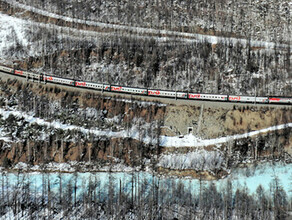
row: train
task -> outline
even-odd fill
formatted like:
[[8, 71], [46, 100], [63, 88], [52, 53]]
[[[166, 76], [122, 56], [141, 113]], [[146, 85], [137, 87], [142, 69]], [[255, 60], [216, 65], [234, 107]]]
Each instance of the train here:
[[185, 99], [193, 100], [216, 101], [246, 103], [278, 104], [292, 104], [292, 97], [282, 97], [274, 96], [264, 97], [237, 95], [208, 94], [201, 93], [197, 93], [178, 91], [173, 91], [154, 89], [140, 88], [123, 86], [117, 85], [113, 85], [101, 83], [90, 82], [59, 77], [47, 74], [40, 74], [27, 71], [19, 70], [12, 68], [0, 65], [0, 71], [7, 73], [16, 75], [24, 77], [28, 79], [37, 80], [44, 83], [48, 82], [58, 84], [83, 88], [98, 90], [108, 92], [126, 93], [128, 94], [150, 96], [166, 98]]

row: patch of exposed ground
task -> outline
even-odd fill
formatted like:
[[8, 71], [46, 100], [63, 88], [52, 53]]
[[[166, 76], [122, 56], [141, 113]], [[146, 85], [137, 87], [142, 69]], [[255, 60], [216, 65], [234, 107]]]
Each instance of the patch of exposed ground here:
[[234, 105], [232, 109], [221, 108], [218, 102], [218, 107], [208, 108], [204, 107], [204, 105], [199, 106], [168, 106], [165, 113], [164, 124], [166, 132], [164, 133], [170, 136], [175, 135], [185, 135], [190, 132], [199, 137], [206, 139], [216, 138], [230, 135], [239, 134], [262, 129], [276, 125], [284, 124], [292, 122], [292, 111], [291, 107], [278, 106], [278, 107], [243, 105], [238, 106]]

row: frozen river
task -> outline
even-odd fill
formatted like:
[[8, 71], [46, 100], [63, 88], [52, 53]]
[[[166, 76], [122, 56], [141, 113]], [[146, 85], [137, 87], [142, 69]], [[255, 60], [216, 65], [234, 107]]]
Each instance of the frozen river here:
[[137, 192], [142, 186], [145, 193], [150, 192], [153, 186], [163, 187], [166, 191], [171, 189], [174, 185], [183, 184], [184, 188], [185, 189], [193, 193], [198, 193], [201, 187], [208, 187], [208, 185], [214, 183], [218, 191], [224, 190], [229, 180], [232, 184], [233, 193], [238, 189], [242, 189], [246, 187], [247, 191], [251, 194], [255, 193], [258, 186], [261, 185], [269, 195], [269, 188], [272, 181], [276, 178], [278, 179], [280, 184], [290, 198], [292, 195], [292, 164], [274, 163], [266, 163], [246, 168], [238, 168], [232, 171], [230, 175], [227, 178], [214, 181], [199, 181], [198, 179], [182, 178], [159, 176], [155, 176], [147, 172], [123, 172], [111, 173], [105, 172], [89, 173], [41, 173], [37, 172], [29, 173], [1, 173], [0, 178], [0, 191], [10, 189], [15, 189], [29, 183], [32, 192], [36, 194], [41, 194], [44, 187], [50, 186], [50, 190], [53, 192], [58, 193], [61, 185], [64, 190], [68, 186], [75, 187], [77, 195], [81, 195], [88, 189], [90, 185], [95, 187], [96, 190], [106, 197], [106, 195], [111, 189], [117, 192], [121, 190], [126, 193]]

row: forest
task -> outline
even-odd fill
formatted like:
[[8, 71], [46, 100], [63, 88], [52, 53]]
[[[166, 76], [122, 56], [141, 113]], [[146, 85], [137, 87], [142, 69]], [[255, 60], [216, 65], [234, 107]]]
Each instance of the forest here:
[[[291, 82], [291, 69], [290, 8], [288, 2], [284, 0], [274, 4], [263, 1], [252, 2], [242, 1], [214, 1], [176, 2], [155, 1], [148, 3], [141, 1], [139, 5], [129, 1], [118, 2], [114, 1], [81, 3], [77, 1], [69, 3], [65, 1], [46, 1], [41, 4], [37, 1], [13, 1], [9, 3], [1, 1], [2, 11], [19, 17], [19, 11], [26, 10], [26, 20], [16, 20], [17, 26], [10, 23], [5, 24], [4, 39], [10, 43], [1, 52], [7, 63], [16, 67], [38, 72], [45, 72], [65, 77], [137, 87], [167, 89], [209, 93], [267, 96], [271, 95], [288, 96], [292, 93]], [[154, 14], [158, 13], [158, 21], [147, 21], [155, 18]], [[166, 7], [174, 10], [168, 12], [160, 9]], [[117, 21], [112, 13], [120, 14]], [[127, 17], [129, 11], [134, 11], [131, 17]], [[186, 22], [186, 27], [178, 24]], [[182, 10], [185, 6], [189, 10]], [[197, 27], [201, 22], [203, 26]]]
[[[229, 181], [219, 189], [213, 183], [199, 182], [199, 186], [195, 191], [190, 182], [172, 179], [165, 180], [161, 177], [148, 177], [136, 172], [128, 174], [128, 181], [120, 177], [115, 178], [115, 174], [109, 173], [105, 179], [101, 174], [93, 174], [89, 178], [80, 180], [81, 174], [75, 173], [68, 175], [42, 172], [34, 175], [22, 173], [1, 176], [0, 201], [0, 213], [5, 219], [13, 216], [18, 219], [173, 219], [272, 219], [289, 219], [289, 211], [292, 207], [292, 201], [283, 188], [279, 179], [275, 176], [270, 184], [270, 188], [266, 191], [260, 184], [257, 188], [255, 193], [251, 194], [246, 186], [236, 187]], [[14, 184], [9, 182], [13, 179]], [[39, 182], [36, 187], [35, 181]]]
[[[171, 220], [186, 219], [237, 219], [288, 220], [292, 217], [291, 174], [292, 115], [290, 106], [239, 105], [235, 103], [187, 103], [146, 100], [103, 93], [34, 82], [24, 79], [13, 79], [3, 74], [0, 79], [0, 219], [167, 219]], [[291, 2], [287, 0], [151, 0], [147, 1], [111, 0], [106, 1], [96, 0], [0, 0], [0, 64], [13, 68], [81, 80], [145, 88], [231, 95], [272, 96], [292, 96], [291, 44]]]

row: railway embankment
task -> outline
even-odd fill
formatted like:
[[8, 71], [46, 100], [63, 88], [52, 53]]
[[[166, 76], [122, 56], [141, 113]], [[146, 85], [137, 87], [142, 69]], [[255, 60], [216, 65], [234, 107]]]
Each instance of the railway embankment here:
[[[85, 167], [90, 170], [101, 170], [107, 167], [115, 167], [119, 166], [145, 170], [152, 169], [162, 174], [189, 176], [207, 179], [220, 178], [226, 176], [234, 167], [270, 160], [277, 160], [291, 162], [292, 148], [291, 126], [283, 127], [278, 129], [262, 130], [269, 127], [291, 123], [292, 119], [291, 108], [285, 106], [237, 105], [218, 103], [211, 105], [203, 102], [194, 104], [185, 103], [180, 100], [161, 103], [132, 97], [120, 97], [116, 94], [108, 94], [93, 91], [33, 82], [27, 82], [23, 79], [6, 77], [1, 79], [0, 84], [1, 89], [0, 94], [1, 116], [0, 123], [1, 141], [0, 162], [2, 166], [11, 169], [19, 169], [19, 163], [25, 163], [32, 167], [38, 166], [50, 169], [47, 165], [53, 163], [59, 164], [68, 163], [76, 170], [81, 170]], [[238, 135], [261, 130], [258, 134], [242, 137]], [[213, 141], [222, 138], [227, 141]], [[177, 138], [172, 142], [168, 141]], [[187, 146], [182, 145], [187, 142]]]

